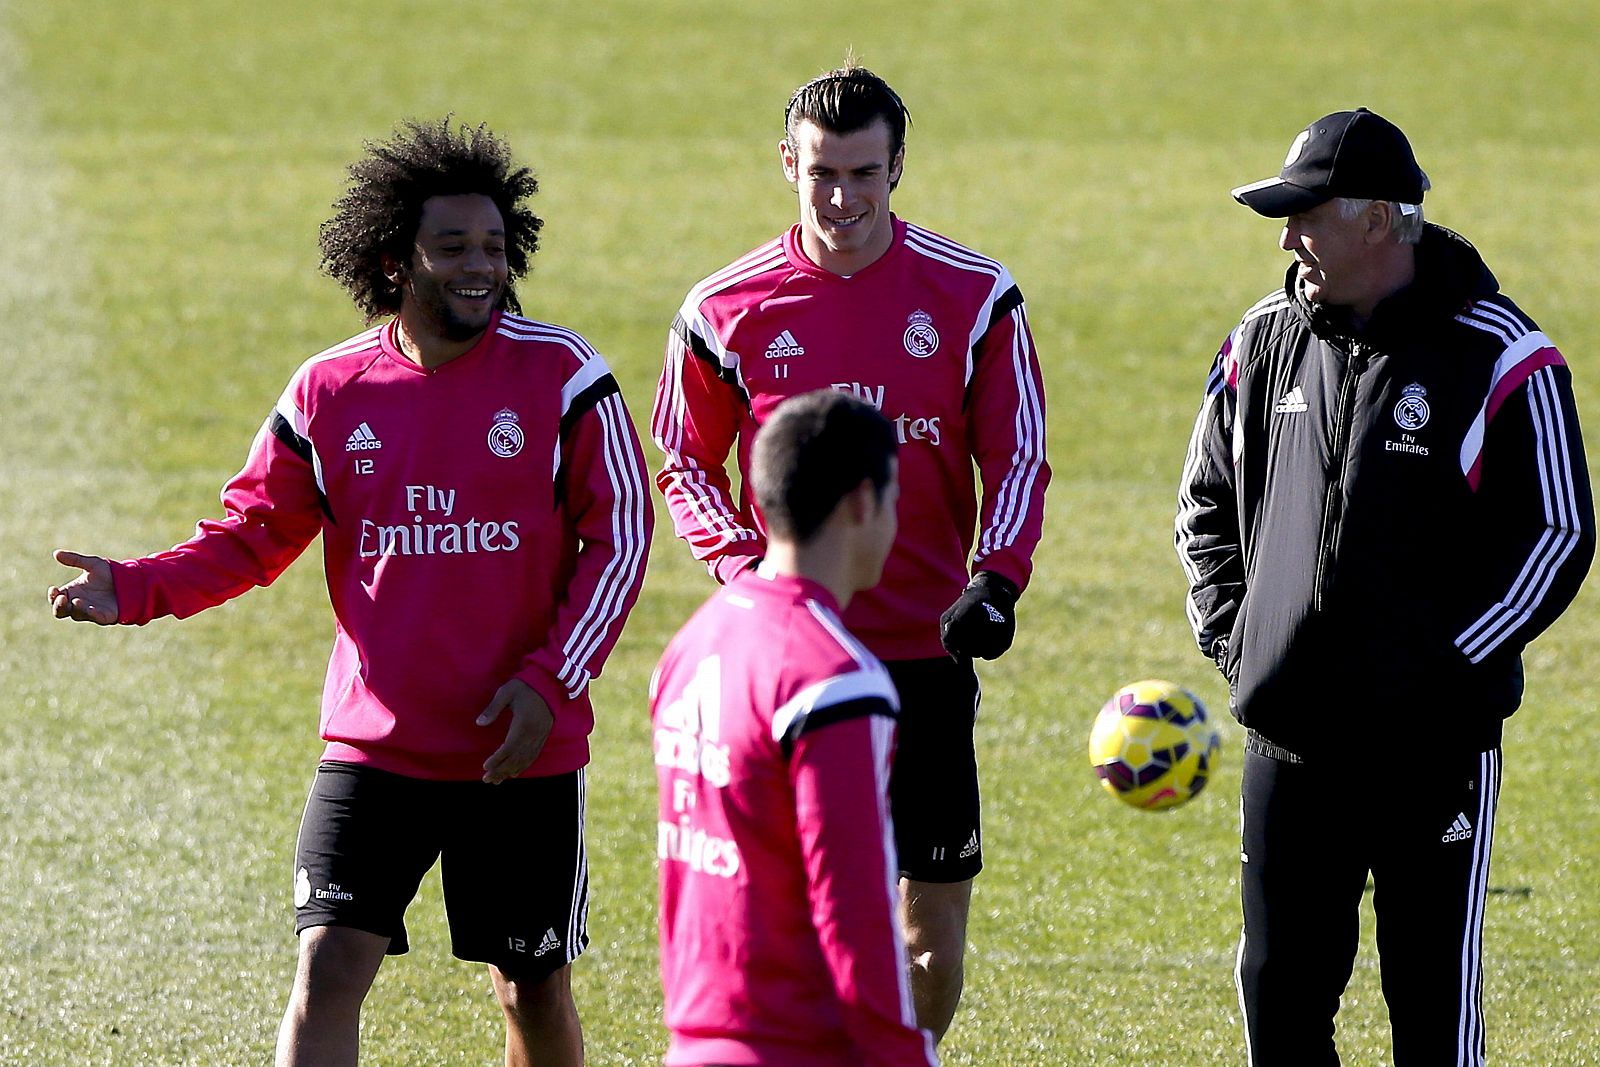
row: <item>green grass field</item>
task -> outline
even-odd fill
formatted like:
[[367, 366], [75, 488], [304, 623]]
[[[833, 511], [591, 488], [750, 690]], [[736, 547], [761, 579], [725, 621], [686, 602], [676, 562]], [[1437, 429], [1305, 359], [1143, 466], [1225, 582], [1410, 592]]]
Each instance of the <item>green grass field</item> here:
[[[1082, 751], [1093, 712], [1117, 685], [1152, 674], [1184, 681], [1220, 710], [1224, 689], [1189, 639], [1170, 533], [1177, 470], [1212, 352], [1239, 313], [1282, 276], [1274, 226], [1228, 201], [1229, 187], [1272, 173], [1293, 133], [1322, 112], [1365, 104], [1401, 123], [1434, 181], [1428, 217], [1464, 231], [1573, 364], [1594, 455], [1600, 458], [1600, 328], [1592, 297], [1600, 234], [1588, 212], [1600, 199], [1600, 24], [1590, 5], [1547, 0], [1201, 4], [1044, 2], [735, 4], [724, 0], [516, 3], [460, 8], [408, 0], [240, 5], [212, 0], [0, 2], [0, 321], [7, 395], [0, 403], [0, 873], [0, 1064], [207, 1064], [266, 1063], [294, 961], [290, 880], [295, 828], [317, 753], [317, 699], [331, 627], [315, 551], [273, 587], [186, 622], [104, 632], [50, 621], [43, 597], [57, 545], [123, 557], [167, 547], [207, 513], [293, 368], [362, 325], [335, 284], [317, 275], [316, 230], [364, 138], [385, 136], [398, 118], [453, 112], [503, 132], [543, 177], [544, 248], [522, 293], [529, 314], [579, 328], [609, 357], [638, 418], [647, 414], [666, 325], [688, 284], [787, 225], [795, 213], [774, 152], [787, 91], [855, 49], [908, 100], [915, 118], [897, 211], [1005, 260], [1026, 291], [1049, 390], [1053, 484], [1046, 537], [1014, 652], [987, 670], [980, 734], [990, 866], [977, 885], [966, 998], [943, 1054], [949, 1065], [1218, 1065], [1244, 1062], [1231, 974], [1236, 934], [1238, 731], [1228, 732], [1222, 773], [1197, 804], [1159, 817], [1122, 809], [1095, 786]], [[1530, 651], [1528, 700], [1511, 727], [1486, 937], [1490, 1059], [1538, 1066], [1600, 1063], [1600, 598], [1593, 582], [1563, 621]], [[591, 782], [592, 948], [575, 969], [591, 1064], [654, 1064], [664, 1047], [655, 968], [653, 786], [644, 692], [657, 653], [709, 585], [663, 522], [643, 599], [595, 694], [599, 717]], [[450, 959], [434, 876], [410, 912], [413, 952], [384, 966], [364, 1017], [367, 1063], [496, 1063], [500, 1021], [483, 969]], [[1348, 1064], [1390, 1063], [1369, 915], [1338, 1038]], [[1387, 750], [1382, 734], [1350, 737], [1352, 787], [1405, 793], [1428, 788], [1426, 754]]]

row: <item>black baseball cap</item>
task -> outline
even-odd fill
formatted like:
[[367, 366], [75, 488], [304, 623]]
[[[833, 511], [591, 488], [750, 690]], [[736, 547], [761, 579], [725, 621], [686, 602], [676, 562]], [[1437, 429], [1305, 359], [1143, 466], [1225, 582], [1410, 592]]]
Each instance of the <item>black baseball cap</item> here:
[[1408, 140], [1397, 126], [1365, 108], [1332, 113], [1308, 125], [1293, 141], [1279, 175], [1231, 190], [1233, 198], [1265, 217], [1284, 218], [1313, 208], [1337, 197], [1391, 201], [1404, 204], [1420, 204], [1430, 182], [1416, 161]]

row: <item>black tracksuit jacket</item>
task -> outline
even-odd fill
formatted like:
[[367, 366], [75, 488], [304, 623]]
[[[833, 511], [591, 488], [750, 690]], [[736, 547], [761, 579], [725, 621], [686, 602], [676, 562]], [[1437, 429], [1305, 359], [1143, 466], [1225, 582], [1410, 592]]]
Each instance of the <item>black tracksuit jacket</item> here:
[[1183, 469], [1175, 541], [1191, 586], [1186, 609], [1199, 646], [1228, 676], [1234, 715], [1259, 736], [1308, 760], [1356, 749], [1485, 751], [1499, 744], [1503, 720], [1518, 707], [1523, 687], [1521, 649], [1566, 609], [1587, 572], [1596, 545], [1593, 505], [1569, 371], [1556, 348], [1499, 288], [1475, 249], [1459, 235], [1429, 223], [1417, 251], [1416, 281], [1380, 304], [1364, 327], [1353, 329], [1341, 309], [1310, 304], [1300, 293], [1292, 266], [1283, 289], [1257, 303], [1227, 338], [1213, 366]]

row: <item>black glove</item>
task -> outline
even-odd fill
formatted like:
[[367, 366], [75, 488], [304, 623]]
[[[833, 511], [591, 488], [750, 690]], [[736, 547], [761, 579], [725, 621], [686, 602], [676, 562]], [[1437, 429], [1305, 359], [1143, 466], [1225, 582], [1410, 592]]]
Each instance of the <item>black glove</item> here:
[[997, 658], [1009, 649], [1015, 636], [1015, 603], [1020, 592], [1013, 582], [991, 571], [980, 571], [967, 585], [958, 599], [940, 617], [941, 642], [948, 653], [956, 657], [966, 656], [989, 660]]

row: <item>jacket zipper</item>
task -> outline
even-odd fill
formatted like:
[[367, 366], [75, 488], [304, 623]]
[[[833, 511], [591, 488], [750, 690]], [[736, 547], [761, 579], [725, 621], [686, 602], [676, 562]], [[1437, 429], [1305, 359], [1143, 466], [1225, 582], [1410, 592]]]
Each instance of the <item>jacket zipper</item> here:
[[1366, 367], [1366, 357], [1361, 345], [1352, 345], [1346, 372], [1342, 378], [1334, 419], [1333, 436], [1334, 453], [1332, 466], [1333, 476], [1325, 491], [1314, 591], [1313, 609], [1320, 612], [1323, 608], [1327, 585], [1331, 577], [1331, 559], [1338, 536], [1341, 514], [1338, 504], [1345, 478], [1350, 442], [1350, 411], [1357, 380]]

